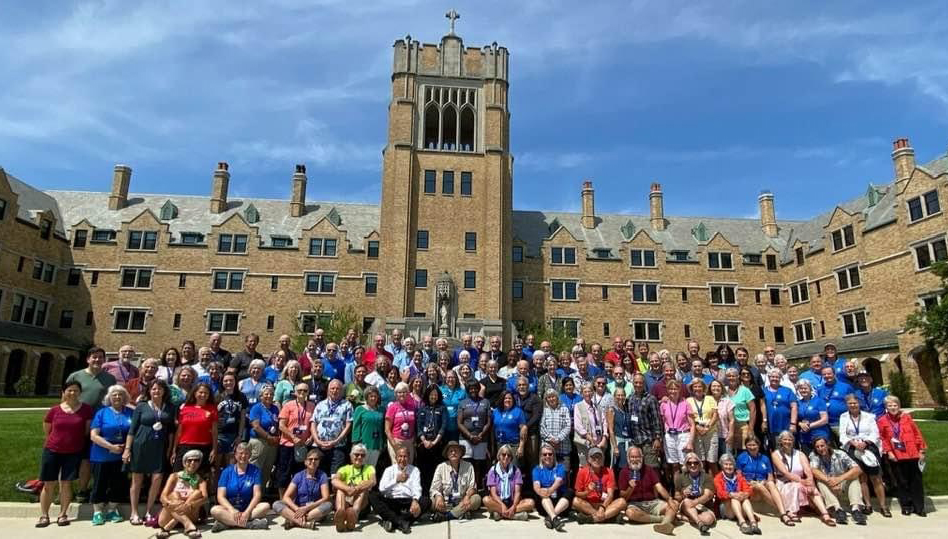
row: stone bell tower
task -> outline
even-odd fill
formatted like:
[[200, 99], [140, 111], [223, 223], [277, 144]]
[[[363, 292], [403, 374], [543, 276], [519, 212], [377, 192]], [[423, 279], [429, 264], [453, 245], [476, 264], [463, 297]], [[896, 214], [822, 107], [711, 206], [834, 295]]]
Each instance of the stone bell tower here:
[[384, 149], [380, 227], [379, 311], [385, 313], [386, 328], [401, 327], [412, 335], [438, 334], [440, 327], [436, 285], [447, 273], [457, 293], [454, 301], [457, 317], [451, 326], [454, 336], [471, 331], [508, 338], [511, 308], [512, 158], [509, 151], [508, 51], [496, 43], [482, 47], [466, 47], [454, 28], [459, 15], [453, 9], [445, 15], [450, 21], [449, 32], [436, 44], [424, 44], [409, 37], [395, 41], [387, 143]]

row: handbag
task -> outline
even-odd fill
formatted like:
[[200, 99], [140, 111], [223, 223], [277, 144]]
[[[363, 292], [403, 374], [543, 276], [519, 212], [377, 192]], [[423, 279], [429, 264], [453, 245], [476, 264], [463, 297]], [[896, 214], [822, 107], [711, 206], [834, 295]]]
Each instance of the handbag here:
[[865, 450], [855, 450], [854, 455], [857, 459], [861, 460], [865, 465], [871, 468], [875, 468], [879, 466], [878, 460], [872, 451]]
[[309, 449], [306, 445], [294, 445], [294, 460], [298, 463], [304, 462]]

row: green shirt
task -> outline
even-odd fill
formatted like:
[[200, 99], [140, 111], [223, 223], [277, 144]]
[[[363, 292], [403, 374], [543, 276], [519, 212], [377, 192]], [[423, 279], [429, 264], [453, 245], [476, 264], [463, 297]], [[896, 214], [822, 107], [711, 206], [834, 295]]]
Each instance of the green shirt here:
[[287, 401], [294, 400], [295, 398], [295, 384], [291, 380], [283, 379], [276, 384], [274, 392], [274, 401], [279, 403], [281, 405]]
[[356, 408], [353, 417], [353, 424], [351, 439], [353, 443], [362, 443], [370, 450], [381, 450], [384, 445], [385, 437], [383, 413], [378, 409], [374, 410], [370, 409], [363, 405]]
[[93, 376], [85, 369], [71, 373], [67, 379], [67, 383], [75, 381], [81, 385], [82, 389], [80, 397], [80, 401], [97, 410], [103, 406], [103, 401], [107, 393], [109, 387], [117, 383], [114, 376], [102, 370], [97, 375]]
[[754, 397], [751, 391], [745, 385], [740, 385], [734, 395], [728, 395], [728, 397], [734, 404], [733, 414], [736, 421], [749, 421], [749, 413], [748, 402], [754, 401]]
[[375, 470], [373, 466], [367, 464], [358, 470], [351, 465], [345, 465], [337, 470], [336, 475], [340, 480], [348, 486], [353, 486], [367, 480], [375, 475]]
[[345, 386], [345, 398], [351, 402], [353, 406], [358, 406], [364, 404], [365, 401], [364, 396], [364, 388], [361, 388], [353, 382]]

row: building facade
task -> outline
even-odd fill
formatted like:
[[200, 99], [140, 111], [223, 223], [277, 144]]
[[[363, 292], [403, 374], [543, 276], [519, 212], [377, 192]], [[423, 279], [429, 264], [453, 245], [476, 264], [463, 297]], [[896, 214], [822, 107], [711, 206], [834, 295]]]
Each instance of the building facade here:
[[[57, 381], [74, 349], [94, 341], [112, 353], [128, 342], [148, 356], [190, 338], [201, 343], [212, 331], [235, 336], [256, 331], [265, 350], [298, 323], [309, 332], [334, 310], [348, 305], [360, 315], [363, 332], [402, 329], [409, 334], [458, 336], [470, 332], [503, 336], [506, 343], [530, 326], [548, 325], [604, 344], [618, 336], [649, 342], [653, 348], [683, 349], [692, 338], [708, 349], [720, 344], [745, 345], [754, 352], [772, 344], [792, 358], [805, 358], [831, 340], [880, 376], [897, 368], [923, 380], [927, 372], [912, 362], [919, 343], [900, 329], [908, 313], [938, 298], [938, 281], [927, 268], [946, 256], [948, 154], [920, 166], [906, 138], [895, 141], [891, 180], [868, 185], [866, 193], [807, 221], [777, 220], [773, 193], [759, 194], [760, 219], [744, 219], [665, 216], [661, 184], [642, 185], [641, 196], [649, 198], [650, 215], [596, 214], [592, 182], [581, 183], [581, 213], [514, 211], [512, 199], [514, 160], [509, 146], [509, 52], [498, 45], [468, 48], [452, 30], [437, 44], [422, 44], [408, 37], [394, 42], [388, 129], [383, 155], [381, 204], [365, 205], [308, 200], [306, 167], [298, 164], [290, 176], [291, 200], [235, 199], [228, 194], [231, 168], [222, 161], [212, 171], [209, 197], [132, 193], [132, 168], [116, 165], [110, 192], [37, 191], [6, 173], [0, 174], [0, 322], [0, 378], [8, 388], [23, 372], [35, 377], [45, 350], [18, 348], [31, 358], [9, 360], [17, 334], [42, 331], [31, 340], [68, 346], [49, 350], [58, 363], [38, 373]], [[56, 390], [58, 384], [43, 382], [36, 390]]]

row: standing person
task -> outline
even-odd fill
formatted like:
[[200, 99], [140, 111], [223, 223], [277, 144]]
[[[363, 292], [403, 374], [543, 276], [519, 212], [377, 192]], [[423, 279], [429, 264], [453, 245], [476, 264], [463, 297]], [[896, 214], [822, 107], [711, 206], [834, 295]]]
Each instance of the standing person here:
[[279, 423], [280, 439], [277, 460], [277, 485], [280, 497], [291, 482], [293, 476], [304, 468], [305, 457], [310, 441], [311, 433], [309, 426], [316, 406], [308, 398], [309, 386], [303, 382], [299, 382], [295, 389], [295, 399], [285, 403], [279, 412]]
[[627, 400], [628, 417], [631, 425], [632, 439], [632, 444], [641, 448], [644, 454], [644, 463], [657, 470], [661, 470], [662, 448], [664, 434], [663, 419], [657, 399], [647, 392], [647, 382], [645, 376], [637, 372], [632, 378], [632, 391]]
[[140, 399], [148, 400], [148, 389], [152, 383], [156, 380], [159, 372], [159, 361], [154, 358], [148, 358], [141, 362], [140, 376], [133, 378], [122, 384], [129, 394], [130, 401], [136, 402]]
[[377, 465], [380, 454], [385, 444], [384, 414], [380, 407], [381, 399], [377, 387], [369, 385], [363, 395], [365, 402], [356, 408], [353, 414], [351, 441], [353, 445], [360, 444], [366, 447], [367, 453], [365, 459], [365, 463], [373, 466]]
[[804, 378], [797, 381], [796, 390], [799, 396], [798, 406], [799, 408], [797, 437], [801, 450], [808, 454], [812, 453], [813, 442], [820, 437], [830, 438], [830, 429], [828, 423], [827, 402], [815, 396], [811, 383]]
[[544, 523], [547, 528], [562, 531], [565, 525], [565, 520], [559, 516], [570, 508], [574, 493], [568, 486], [567, 470], [561, 463], [557, 462], [554, 447], [544, 442], [540, 449], [540, 461], [532, 471], [534, 500], [539, 512], [544, 515]]
[[259, 401], [251, 407], [247, 417], [250, 424], [249, 442], [250, 462], [260, 470], [264, 489], [268, 486], [274, 464], [276, 460], [280, 438], [279, 423], [279, 409], [273, 402], [273, 387], [268, 384], [259, 392]]
[[175, 372], [182, 366], [186, 364], [182, 360], [181, 354], [175, 347], [171, 347], [164, 350], [158, 359], [160, 365], [156, 376], [168, 382], [173, 382]]
[[260, 529], [268, 529], [268, 520], [264, 518], [270, 509], [270, 505], [263, 501], [262, 471], [250, 461], [251, 450], [248, 444], [240, 442], [235, 451], [235, 462], [221, 472], [216, 494], [217, 504], [210, 509], [210, 513], [216, 520], [211, 533], [219, 532], [229, 528]]
[[232, 354], [227, 350], [221, 347], [222, 339], [221, 335], [218, 333], [212, 333], [209, 337], [207, 349], [208, 347], [211, 352], [210, 360], [219, 362], [228, 367], [233, 358]]
[[521, 408], [516, 405], [515, 397], [509, 392], [505, 392], [501, 402], [501, 407], [494, 409], [492, 413], [492, 419], [495, 447], [509, 446], [513, 450], [514, 465], [519, 467], [518, 461], [523, 459], [527, 435], [527, 419]]
[[625, 389], [620, 387], [613, 392], [614, 406], [609, 409], [606, 414], [609, 432], [613, 434], [610, 439], [611, 444], [612, 466], [619, 469], [627, 466], [627, 450], [631, 445], [633, 435], [631, 422], [629, 416]]
[[388, 532], [393, 532], [396, 528], [406, 535], [410, 533], [412, 524], [424, 513], [430, 508], [430, 500], [424, 496], [418, 468], [412, 465], [409, 460], [410, 453], [407, 447], [401, 445], [396, 452], [396, 459], [394, 463], [385, 469], [379, 482], [379, 487], [378, 491], [373, 490], [369, 492], [369, 500], [374, 511], [380, 518], [382, 527]]
[[[197, 348], [193, 340], [183, 340], [181, 347], [181, 355], [179, 363], [179, 366], [192, 365], [196, 363], [199, 360], [197, 356]], [[171, 384], [172, 380], [169, 379], [165, 381]]]
[[[419, 466], [421, 485], [430, 485], [444, 443], [446, 430], [450, 417], [446, 407], [443, 403], [442, 393], [437, 385], [429, 385], [425, 391], [422, 403], [416, 414], [417, 436], [417, 455], [415, 459]], [[455, 416], [454, 424], [457, 424]]]
[[459, 436], [459, 432], [457, 428], [457, 418], [459, 405], [467, 396], [466, 387], [469, 382], [479, 383], [476, 380], [470, 379], [462, 383], [453, 370], [447, 373], [444, 380], [444, 385], [440, 386], [444, 404], [448, 415], [447, 420], [446, 430], [444, 435], [446, 439], [457, 440]]
[[855, 394], [860, 401], [861, 409], [874, 414], [877, 420], [884, 416], [886, 412], [885, 405], [885, 398], [890, 394], [884, 387], [872, 387], [873, 381], [871, 376], [867, 371], [863, 370], [856, 375], [856, 389]]
[[[244, 337], [244, 350], [233, 355], [229, 362], [224, 364], [228, 366], [228, 370], [236, 373], [239, 380], [243, 380], [250, 375], [249, 370], [253, 361], [258, 360], [261, 362], [261, 375], [265, 366], [264, 357], [256, 350], [259, 343], [259, 338], [255, 333], [250, 333]], [[220, 360], [218, 354], [215, 354], [215, 359]], [[213, 343], [211, 347], [213, 350]]]
[[481, 387], [479, 391], [481, 396], [485, 398], [494, 406], [499, 404], [499, 399], [506, 387], [507, 381], [505, 378], [499, 376], [498, 371], [499, 367], [497, 361], [489, 361], [487, 364], [487, 376], [479, 381]]
[[726, 398], [733, 403], [734, 427], [731, 431], [731, 438], [730, 445], [733, 452], [738, 453], [744, 449], [744, 441], [748, 436], [753, 434], [756, 421], [757, 409], [755, 397], [751, 390], [741, 382], [740, 371], [730, 366], [725, 372], [726, 392]]
[[816, 487], [809, 461], [801, 451], [794, 449], [794, 436], [788, 431], [784, 431], [777, 436], [777, 448], [773, 451], [771, 459], [779, 477], [778, 486], [787, 515], [791, 519], [797, 522], [801, 521], [798, 514], [801, 507], [812, 503], [813, 507], [821, 516], [821, 522], [830, 527], [836, 527], [836, 521], [827, 512], [823, 500]]
[[713, 476], [717, 469], [718, 439], [718, 427], [717, 404], [713, 397], [706, 395], [706, 386], [704, 381], [698, 377], [692, 380], [691, 389], [692, 396], [686, 399], [689, 407], [688, 416], [690, 428], [690, 441], [685, 450], [687, 452], [694, 452], [706, 463], [706, 467]]
[[680, 503], [680, 512], [693, 526], [697, 528], [702, 536], [710, 536], [710, 529], [716, 521], [711, 505], [714, 498], [714, 486], [711, 476], [704, 471], [699, 457], [693, 453], [687, 453], [684, 458], [684, 469], [676, 474], [674, 479], [675, 493], [675, 499]]
[[674, 472], [681, 471], [685, 462], [686, 448], [690, 446], [692, 437], [688, 417], [691, 408], [687, 401], [680, 398], [679, 392], [681, 385], [677, 380], [672, 379], [667, 382], [668, 396], [660, 405], [660, 412], [663, 420], [665, 433], [664, 446], [665, 450], [666, 476], [672, 476]]
[[172, 453], [174, 457], [173, 467], [177, 472], [183, 469], [183, 455], [194, 448], [200, 451], [202, 455], [198, 472], [205, 476], [211, 471], [212, 463], [216, 460], [218, 435], [217, 428], [218, 420], [217, 409], [212, 400], [210, 387], [202, 383], [195, 386], [178, 412], [178, 424], [174, 434], [174, 440], [172, 446]]
[[225, 373], [221, 380], [221, 390], [218, 394], [217, 408], [218, 412], [218, 458], [215, 464], [217, 469], [221, 470], [230, 464], [238, 442], [242, 441], [241, 436], [245, 431], [248, 411], [250, 407], [246, 397], [236, 389], [237, 381], [235, 373]]
[[131, 422], [132, 409], [128, 408], [129, 394], [122, 385], [115, 385], [110, 388], [106, 397], [107, 406], [101, 407], [92, 419], [90, 437], [93, 444], [91, 449], [90, 458], [92, 465], [93, 486], [91, 498], [94, 510], [92, 525], [101, 525], [107, 521], [117, 523], [124, 519], [118, 509], [118, 502], [122, 500], [128, 487], [126, 474], [122, 469], [122, 457]]
[[817, 396], [828, 402], [828, 420], [834, 435], [838, 437], [839, 435], [838, 429], [841, 416], [847, 412], [846, 396], [854, 392], [853, 387], [844, 382], [837, 379], [835, 371], [831, 366], [824, 366], [822, 370], [823, 380], [823, 384], [817, 391]]
[[[526, 377], [521, 376], [517, 381], [515, 397], [516, 406], [523, 411], [526, 422], [527, 431], [524, 440], [524, 450], [523, 459], [517, 461], [519, 466], [528, 473], [532, 470], [539, 460], [538, 455], [540, 441], [539, 436], [539, 425], [543, 410], [543, 404], [540, 398], [530, 390], [529, 381]], [[526, 485], [526, 491], [532, 491], [532, 481]]]
[[296, 389], [299, 383], [303, 383], [303, 375], [301, 366], [297, 360], [288, 360], [284, 366], [279, 379], [275, 386], [274, 400], [281, 406], [285, 403], [295, 400]]
[[408, 448], [410, 457], [414, 455], [414, 442], [416, 427], [416, 419], [417, 403], [409, 394], [409, 386], [404, 382], [399, 382], [395, 388], [395, 401], [388, 406], [385, 413], [385, 427], [388, 451], [391, 462], [395, 462], [399, 445]]
[[708, 391], [717, 404], [718, 424], [718, 451], [720, 455], [726, 453], [734, 455], [734, 450], [731, 444], [732, 439], [731, 434], [735, 426], [735, 422], [733, 412], [735, 403], [726, 397], [726, 391], [723, 384], [720, 380], [716, 379], [710, 383]]
[[609, 442], [609, 434], [605, 419], [600, 409], [593, 402], [594, 390], [592, 384], [587, 382], [582, 388], [582, 401], [575, 405], [573, 417], [574, 421], [574, 445], [578, 455], [579, 466], [585, 466], [587, 453], [594, 447], [601, 450], [606, 447]]
[[326, 376], [331, 379], [335, 379], [345, 383], [345, 371], [346, 367], [345, 360], [338, 355], [338, 345], [334, 342], [330, 342], [326, 347], [325, 354], [322, 359], [323, 366], [323, 370]]
[[490, 470], [487, 475], [487, 486], [489, 495], [483, 501], [485, 507], [490, 513], [491, 518], [496, 521], [503, 520], [528, 520], [530, 512], [534, 510], [533, 499], [522, 499], [522, 475], [518, 467], [513, 464], [513, 451], [509, 445], [501, 445], [497, 451], [497, 462]]
[[[321, 462], [322, 469], [332, 476], [345, 462], [349, 435], [352, 427], [352, 404], [344, 398], [342, 383], [334, 378], [329, 384], [328, 397], [316, 405], [310, 426], [313, 443], [323, 452], [324, 456]], [[363, 459], [366, 450], [363, 445]]]
[[478, 484], [482, 484], [487, 472], [488, 462], [488, 440], [492, 425], [491, 405], [488, 400], [480, 396], [480, 385], [475, 382], [470, 382], [467, 387], [468, 398], [461, 402], [457, 421], [459, 431], [461, 435], [460, 440], [465, 449], [465, 459], [470, 460], [474, 468]]
[[770, 458], [766, 454], [762, 453], [760, 441], [751, 434], [744, 442], [746, 450], [737, 457], [736, 463], [746, 481], [748, 481], [752, 489], [752, 499], [761, 499], [776, 510], [782, 523], [786, 526], [791, 527], [795, 526], [794, 521], [785, 510], [780, 492], [776, 485], [773, 468]]
[[859, 465], [864, 474], [860, 478], [865, 506], [864, 512], [871, 513], [871, 499], [869, 491], [869, 483], [871, 483], [880, 505], [880, 513], [887, 518], [891, 518], [891, 513], [887, 506], [884, 487], [881, 476], [882, 457], [880, 452], [881, 444], [878, 427], [874, 414], [861, 410], [859, 399], [851, 394], [846, 397], [848, 412], [840, 417], [839, 429], [840, 447]]
[[328, 476], [319, 467], [319, 461], [323, 455], [319, 449], [314, 448], [309, 450], [304, 460], [305, 468], [294, 475], [280, 500], [274, 503], [272, 508], [284, 518], [284, 529], [288, 530], [294, 527], [309, 528], [315, 530], [318, 523], [324, 520], [332, 510], [332, 506]]
[[781, 432], [788, 431], [795, 435], [797, 430], [798, 418], [798, 404], [795, 392], [781, 385], [781, 372], [777, 369], [770, 369], [767, 374], [769, 384], [763, 391], [766, 405], [762, 410], [763, 429], [767, 433], [770, 447], [776, 447], [776, 435]]
[[139, 377], [139, 369], [132, 362], [135, 357], [135, 349], [130, 345], [124, 345], [119, 348], [118, 359], [104, 363], [102, 368], [114, 377], [117, 383], [124, 384], [133, 379]]
[[368, 371], [364, 365], [358, 365], [353, 369], [352, 376], [352, 381], [344, 387], [346, 398], [356, 407], [364, 403], [364, 392], [369, 387], [375, 387], [367, 383], [365, 379]]
[[915, 422], [909, 415], [902, 412], [898, 397], [890, 395], [885, 398], [886, 414], [876, 422], [878, 427], [883, 449], [894, 469], [896, 480], [896, 495], [899, 501], [903, 515], [908, 515], [912, 512], [921, 517], [926, 517], [924, 489], [921, 466], [926, 456], [927, 445]]
[[174, 529], [179, 523], [183, 526], [185, 535], [190, 538], [197, 539], [201, 537], [196, 525], [200, 509], [205, 503], [208, 498], [207, 481], [199, 470], [203, 465], [203, 453], [197, 449], [192, 449], [185, 452], [182, 456], [182, 470], [171, 473], [165, 485], [160, 498], [162, 509], [158, 519], [158, 531], [155, 536], [158, 539], [167, 539], [170, 535], [170, 530]]
[[53, 500], [53, 490], [58, 482], [59, 489], [60, 513], [56, 524], [63, 527], [69, 524], [68, 510], [72, 499], [72, 482], [77, 478], [93, 415], [93, 408], [79, 400], [83, 387], [77, 380], [64, 383], [61, 402], [50, 408], [43, 421], [45, 439], [40, 468], [40, 480], [44, 482], [40, 497], [41, 516], [35, 527], [42, 528], [50, 525], [49, 510]]
[[[116, 384], [116, 380], [114, 376], [102, 369], [105, 362], [105, 351], [99, 347], [91, 347], [87, 353], [87, 368], [71, 373], [65, 383], [78, 382], [81, 388], [80, 402], [89, 405], [93, 413], [100, 408], [109, 387]], [[87, 440], [84, 445], [81, 462], [78, 472], [77, 497], [81, 501], [88, 498], [89, 492], [88, 487], [91, 475], [91, 468], [89, 458], [92, 443]]]
[[350, 459], [351, 463], [340, 467], [331, 475], [331, 481], [335, 491], [335, 509], [334, 522], [337, 532], [352, 531], [358, 524], [359, 520], [367, 510], [369, 506], [369, 492], [376, 484], [375, 466], [365, 464], [366, 448], [359, 444], [354, 444], [350, 452]]
[[580, 524], [599, 523], [611, 521], [627, 508], [625, 501], [620, 497], [616, 498], [616, 483], [613, 471], [604, 465], [604, 455], [602, 449], [594, 446], [589, 449], [584, 463], [578, 471], [575, 483], [575, 494], [571, 505], [576, 512], [576, 519]]
[[364, 358], [364, 361], [368, 369], [371, 371], [375, 370], [376, 362], [383, 357], [387, 359], [388, 364], [391, 364], [393, 360], [393, 356], [389, 351], [385, 349], [385, 336], [382, 332], [374, 336], [373, 342], [374, 346], [367, 351]]
[[830, 448], [828, 436], [821, 436], [814, 439], [813, 446], [813, 451], [810, 456], [810, 465], [819, 491], [825, 502], [828, 511], [835, 516], [837, 524], [847, 524], [847, 515], [840, 500], [841, 496], [845, 493], [850, 504], [853, 521], [858, 525], [866, 525], [866, 516], [860, 511], [863, 501], [861, 483], [858, 478], [862, 475], [860, 467], [843, 450]]
[[309, 400], [315, 404], [320, 402], [326, 398], [328, 394], [329, 379], [323, 375], [323, 367], [322, 362], [318, 361], [312, 365], [311, 375], [304, 377], [304, 381], [309, 384]]
[[477, 491], [477, 484], [473, 466], [468, 462], [462, 459], [465, 450], [463, 445], [456, 441], [448, 441], [445, 446], [443, 455], [446, 460], [440, 463], [435, 470], [430, 487], [429, 492], [432, 503], [432, 517], [435, 522], [464, 518], [481, 507], [481, 498]]
[[[145, 524], [149, 527], [158, 527], [158, 514], [152, 512], [162, 488], [163, 473], [167, 462], [173, 454], [171, 447], [175, 428], [177, 408], [171, 403], [169, 386], [162, 379], [152, 384], [149, 393], [150, 400], [137, 404], [131, 418], [123, 452], [122, 459], [131, 473], [130, 502], [131, 508], [129, 522], [134, 526]], [[140, 519], [138, 509], [140, 492], [145, 474], [150, 476], [150, 486], [147, 496], [145, 511], [145, 522]]]
[[740, 531], [746, 535], [757, 535], [761, 533], [757, 524], [758, 518], [754, 511], [750, 500], [752, 489], [736, 466], [734, 457], [729, 454], [723, 454], [720, 459], [719, 463], [721, 471], [715, 476], [714, 481], [716, 496], [720, 503], [720, 513], [727, 518], [732, 518], [738, 521]]
[[206, 373], [197, 378], [197, 382], [207, 384], [211, 389], [212, 395], [216, 398], [221, 388], [222, 377], [227, 371], [221, 363], [213, 361], [208, 364]]
[[191, 391], [197, 379], [197, 375], [195, 369], [189, 366], [185, 366], [180, 369], [176, 375], [174, 383], [168, 387], [170, 392], [168, 399], [177, 407], [180, 407], [184, 402]]
[[548, 388], [545, 394], [543, 411], [540, 419], [539, 433], [542, 443], [551, 447], [555, 453], [556, 461], [568, 472], [570, 468], [570, 457], [572, 446], [570, 438], [572, 430], [572, 423], [569, 410], [560, 400], [558, 393], [555, 388]]
[[[200, 376], [208, 375], [208, 368], [211, 362], [215, 362], [213, 350], [209, 347], [201, 347], [198, 351], [198, 360], [187, 365], [193, 369], [196, 379]], [[226, 365], [226, 363], [221, 363], [222, 365]]]
[[[265, 366], [265, 362], [261, 359], [251, 360], [247, 368], [247, 374], [242, 379], [238, 373], [239, 389], [245, 396], [251, 406], [255, 405], [258, 401], [263, 388], [269, 385], [263, 377], [263, 373]], [[235, 372], [236, 369], [227, 369], [231, 372]]]
[[653, 523], [653, 531], [666, 535], [673, 535], [674, 525], [679, 506], [678, 502], [673, 498], [661, 483], [661, 479], [656, 469], [645, 464], [642, 450], [636, 446], [629, 446], [627, 452], [626, 461], [629, 465], [621, 469], [618, 480], [619, 495], [628, 504], [624, 514], [630, 523], [643, 524]]

